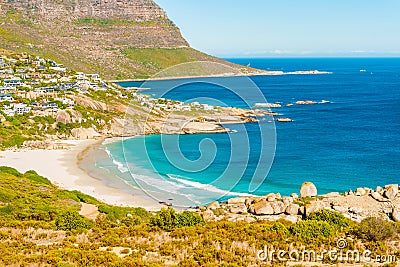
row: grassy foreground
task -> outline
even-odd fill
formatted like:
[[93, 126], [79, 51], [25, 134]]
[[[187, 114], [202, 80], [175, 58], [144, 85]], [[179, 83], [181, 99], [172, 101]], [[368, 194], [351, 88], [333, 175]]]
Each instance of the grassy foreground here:
[[[267, 246], [275, 249], [292, 250], [314, 249], [318, 254], [321, 250], [336, 246], [337, 239], [344, 238], [348, 241], [348, 248], [362, 251], [367, 249], [372, 251], [371, 258], [377, 255], [393, 255], [399, 258], [398, 241], [399, 225], [377, 219], [370, 218], [357, 225], [338, 213], [327, 211], [321, 211], [311, 214], [303, 221], [293, 224], [285, 221], [248, 223], [224, 221], [206, 224], [198, 214], [189, 212], [179, 213], [170, 208], [153, 214], [141, 208], [127, 208], [107, 205], [79, 192], [62, 190], [54, 186], [45, 178], [37, 175], [33, 170], [22, 174], [12, 168], [0, 167], [0, 266], [29, 266], [257, 266], [272, 264], [257, 259], [257, 251]], [[78, 214], [82, 203], [95, 204], [100, 212], [95, 221], [90, 220]], [[285, 265], [275, 258], [272, 265]], [[338, 263], [325, 258], [324, 263]], [[394, 262], [386, 266], [395, 266]]]

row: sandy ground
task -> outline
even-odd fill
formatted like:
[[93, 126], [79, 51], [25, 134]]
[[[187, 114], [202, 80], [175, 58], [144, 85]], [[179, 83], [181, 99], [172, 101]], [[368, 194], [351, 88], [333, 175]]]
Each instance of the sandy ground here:
[[105, 203], [119, 206], [142, 207], [151, 210], [159, 210], [162, 206], [155, 201], [149, 200], [139, 196], [132, 195], [119, 189], [105, 185], [103, 182], [92, 177], [78, 167], [77, 160], [78, 155], [86, 148], [98, 142], [94, 140], [75, 141], [77, 140], [69, 140], [65, 143], [72, 145], [70, 150], [43, 150], [11, 151], [0, 151], [0, 166], [9, 166], [14, 168], [23, 173], [29, 170], [34, 170], [39, 174], [49, 179], [54, 184], [62, 188], [70, 190], [77, 190], [92, 196]]
[[99, 214], [98, 207], [95, 205], [91, 204], [81, 203], [81, 209], [79, 212], [79, 214], [89, 219], [94, 220], [96, 219]]

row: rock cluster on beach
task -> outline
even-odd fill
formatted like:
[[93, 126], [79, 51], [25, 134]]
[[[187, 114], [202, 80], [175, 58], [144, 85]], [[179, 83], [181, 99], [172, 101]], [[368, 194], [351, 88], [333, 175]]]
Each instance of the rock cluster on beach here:
[[342, 194], [334, 192], [323, 195], [317, 196], [317, 189], [313, 183], [307, 182], [302, 185], [300, 192], [300, 196], [294, 193], [289, 196], [282, 196], [278, 193], [271, 193], [265, 196], [255, 196], [232, 198], [223, 203], [215, 202], [211, 203], [206, 207], [199, 207], [198, 210], [206, 221], [217, 221], [221, 220], [250, 222], [260, 220], [275, 221], [280, 219], [284, 219], [293, 222], [300, 221], [312, 212], [324, 209], [332, 210], [341, 213], [346, 217], [358, 222], [368, 217], [380, 217], [389, 220], [400, 222], [400, 199], [399, 184], [393, 184], [383, 187], [378, 186], [375, 190], [368, 188], [358, 188], [354, 191], [351, 190]]

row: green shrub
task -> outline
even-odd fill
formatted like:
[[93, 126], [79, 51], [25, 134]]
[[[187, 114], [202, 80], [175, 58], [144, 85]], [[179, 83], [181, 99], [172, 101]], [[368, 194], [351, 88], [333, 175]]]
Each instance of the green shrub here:
[[74, 211], [67, 211], [63, 213], [58, 215], [56, 219], [55, 223], [58, 229], [63, 230], [79, 230], [88, 229], [92, 226], [92, 222], [80, 215], [79, 214], [78, 212]]
[[179, 222], [178, 220], [178, 216], [175, 210], [171, 208], [167, 208], [167, 209], [164, 208], [157, 212], [155, 216], [151, 217], [150, 223], [151, 225], [159, 227], [159, 228], [167, 231], [171, 231], [177, 226]]
[[179, 214], [178, 215], [178, 227], [192, 226], [201, 225], [205, 225], [205, 222], [201, 216], [197, 214], [192, 212], [184, 211], [183, 213]]
[[317, 211], [310, 213], [310, 215], [305, 219], [309, 220], [320, 221], [324, 221], [335, 227], [339, 230], [348, 228], [351, 224], [351, 220], [347, 218], [342, 214], [341, 213], [325, 209], [324, 209]]
[[10, 174], [16, 177], [20, 177], [23, 175], [15, 169], [10, 167], [4, 166], [0, 166], [0, 172], [1, 172], [5, 173]]
[[129, 213], [133, 217], [140, 218], [141, 221], [144, 222], [150, 217], [149, 212], [144, 209], [145, 208], [135, 208], [123, 207], [113, 206], [105, 204], [101, 204], [98, 208], [99, 212], [107, 214], [107, 219], [114, 221], [126, 219]]
[[304, 220], [306, 221], [301, 221], [294, 224], [289, 227], [290, 233], [301, 240], [308, 242], [308, 241], [319, 240], [329, 238], [333, 236], [336, 232], [333, 226], [328, 223], [324, 221], [308, 220]]
[[383, 241], [395, 237], [397, 231], [394, 224], [381, 218], [370, 217], [363, 220], [358, 226], [355, 230], [355, 234], [360, 237], [366, 239], [370, 241]]
[[151, 218], [150, 223], [151, 225], [159, 227], [163, 230], [170, 231], [177, 227], [183, 227], [201, 225], [205, 224], [204, 220], [197, 214], [190, 212], [186, 211], [180, 214], [175, 211], [174, 209], [170, 207], [166, 209], [161, 209], [156, 215]]
[[42, 184], [51, 185], [51, 182], [46, 178], [37, 174], [35, 171], [31, 170], [32, 171], [27, 171], [23, 176], [35, 182]]

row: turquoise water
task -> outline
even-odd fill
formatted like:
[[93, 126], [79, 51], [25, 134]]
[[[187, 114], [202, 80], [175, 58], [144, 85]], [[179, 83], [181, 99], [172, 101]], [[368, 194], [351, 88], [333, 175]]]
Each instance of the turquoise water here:
[[[321, 194], [333, 191], [343, 191], [362, 186], [372, 187], [399, 182], [400, 160], [400, 59], [229, 59], [235, 62], [263, 69], [291, 71], [315, 69], [334, 72], [330, 75], [257, 76], [250, 78], [260, 89], [268, 102], [294, 103], [299, 100], [328, 100], [332, 103], [304, 106], [296, 105], [274, 110], [294, 120], [294, 123], [276, 123], [276, 148], [271, 169], [269, 155], [259, 158], [262, 152], [272, 153], [275, 149], [275, 139], [271, 135], [275, 125], [267, 120], [252, 124], [227, 126], [236, 132], [229, 134], [212, 134], [169, 136], [158, 135], [134, 138], [105, 145], [114, 162], [113, 166], [119, 166], [118, 175], [133, 185], [142, 187], [147, 193], [159, 200], [171, 202], [175, 205], [192, 206], [204, 204], [217, 199], [223, 199], [237, 195], [261, 195], [271, 192], [279, 192], [284, 195], [296, 192], [304, 181], [313, 181]], [[170, 86], [168, 81], [154, 81], [148, 94], [190, 102], [201, 99], [206, 103], [214, 104], [220, 102], [227, 106], [248, 107], [262, 100], [247, 87], [240, 88], [239, 78], [210, 78], [207, 83], [190, 80], [164, 95], [165, 89]], [[226, 83], [226, 79], [237, 87], [233, 92], [215, 84]], [[122, 86], [140, 86], [140, 83], [123, 83]], [[259, 187], [252, 185], [252, 181], [260, 182]], [[237, 95], [244, 95], [246, 102]], [[232, 150], [236, 156], [232, 157]]]

